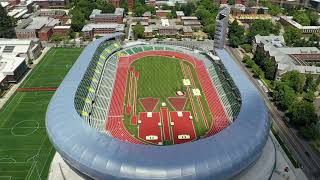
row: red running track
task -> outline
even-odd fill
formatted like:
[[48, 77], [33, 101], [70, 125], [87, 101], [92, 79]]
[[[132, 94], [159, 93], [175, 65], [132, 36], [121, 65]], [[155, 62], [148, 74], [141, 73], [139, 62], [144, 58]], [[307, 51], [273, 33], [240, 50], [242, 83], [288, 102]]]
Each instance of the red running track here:
[[[183, 116], [182, 117], [178, 117], [178, 113], [176, 112], [170, 112], [170, 118], [172, 123], [173, 121], [174, 125], [172, 127], [171, 125], [173, 137], [173, 143], [175, 144], [179, 144], [189, 142], [195, 140], [196, 140], [196, 133], [194, 128], [193, 121], [189, 119], [190, 113], [191, 112], [182, 112]], [[178, 136], [180, 135], [189, 135], [190, 137], [190, 139], [179, 139]]]
[[162, 125], [164, 132], [164, 139], [165, 141], [169, 141], [171, 140], [170, 131], [169, 127], [170, 127], [168, 116], [168, 109], [167, 107], [164, 107], [160, 108], [161, 112], [163, 127]]
[[126, 129], [124, 125], [122, 120], [124, 112], [124, 106], [125, 90], [127, 82], [126, 81], [128, 73], [128, 64], [125, 62], [119, 62], [117, 70], [116, 77], [113, 90], [110, 104], [111, 103], [107, 120], [106, 126], [106, 130], [110, 132], [112, 136], [118, 139], [129, 142], [137, 144], [141, 144], [142, 142], [137, 139], [130, 134]]
[[[139, 115], [139, 120], [141, 120], [141, 122], [139, 125], [139, 137], [144, 140], [151, 143], [158, 145], [159, 142], [163, 142], [162, 141], [161, 127], [158, 125], [161, 121], [160, 120], [160, 113], [158, 112], [152, 112], [152, 117], [147, 117], [147, 112], [140, 112]], [[159, 137], [158, 138], [158, 139], [152, 140], [148, 140], [147, 141], [146, 136], [150, 136], [150, 135]]]

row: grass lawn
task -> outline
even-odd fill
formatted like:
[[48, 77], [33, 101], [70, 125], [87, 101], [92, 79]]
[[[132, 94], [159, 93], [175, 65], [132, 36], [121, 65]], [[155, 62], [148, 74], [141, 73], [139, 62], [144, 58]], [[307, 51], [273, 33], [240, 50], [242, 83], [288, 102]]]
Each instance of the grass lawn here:
[[[145, 57], [138, 60], [132, 63], [130, 67], [134, 67], [140, 74], [138, 82], [137, 99], [137, 116], [139, 112], [144, 112], [142, 105], [138, 101], [139, 98], [144, 98], [151, 97], [161, 99], [154, 111], [156, 112], [160, 112], [161, 102], [166, 102], [169, 111], [175, 111], [174, 109], [167, 100], [168, 97], [175, 97], [177, 91], [181, 90], [186, 91], [186, 88], [183, 84], [182, 80], [184, 77], [180, 63], [181, 60], [173, 58], [154, 56], [156, 57]], [[201, 95], [200, 100], [208, 119], [209, 125], [212, 123], [212, 116], [211, 118], [209, 107], [206, 101], [196, 72], [193, 66], [189, 63], [184, 61], [182, 64], [185, 68], [188, 67], [190, 68], [196, 87], [190, 87], [193, 88], [199, 88], [201, 92], [202, 96]], [[202, 136], [209, 130], [205, 128], [204, 122], [198, 102], [195, 97], [193, 97], [195, 105], [196, 113], [198, 114], [199, 120], [198, 122], [194, 121], [197, 137]], [[126, 115], [124, 123], [127, 128], [131, 134], [134, 134], [137, 138], [137, 126], [130, 124], [131, 115]], [[185, 111], [190, 111], [195, 118], [190, 101], [188, 98], [185, 108]], [[128, 88], [126, 88], [126, 105], [128, 100], [127, 99], [129, 92]], [[127, 87], [129, 87], [129, 77], [128, 75]], [[172, 142], [164, 142], [164, 144], [172, 144]], [[131, 103], [133, 102], [131, 99]]]
[[[35, 179], [46, 179], [48, 174], [48, 170], [55, 151], [50, 142], [47, 136], [45, 126], [45, 113], [50, 100], [54, 93], [55, 92], [47, 92], [16, 92], [9, 100], [0, 111], [0, 180]], [[22, 88], [31, 87], [58, 87], [64, 77], [80, 54], [83, 49], [52, 48], [21, 85]]]

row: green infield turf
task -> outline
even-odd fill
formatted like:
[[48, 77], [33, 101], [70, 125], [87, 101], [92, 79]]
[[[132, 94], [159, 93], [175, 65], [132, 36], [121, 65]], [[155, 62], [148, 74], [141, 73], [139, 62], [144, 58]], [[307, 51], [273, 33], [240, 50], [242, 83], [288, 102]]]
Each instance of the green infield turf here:
[[[55, 151], [50, 143], [46, 133], [45, 124], [45, 113], [50, 100], [54, 93], [43, 91], [41, 92], [16, 92], [7, 102], [0, 111], [0, 180], [16, 180], [29, 179], [31, 180], [46, 179], [48, 174], [48, 170]], [[83, 49], [52, 48], [24, 81], [20, 87], [26, 88], [29, 87], [58, 87], [64, 77], [80, 54]]]
[[[128, 75], [125, 104], [136, 104], [136, 115], [145, 111], [142, 105], [138, 101], [139, 98], [159, 98], [160, 100], [157, 106], [155, 107], [154, 112], [160, 112], [161, 103], [166, 102], [169, 111], [175, 111], [168, 101], [167, 97], [176, 97], [176, 92], [181, 91], [186, 92], [187, 101], [185, 106], [184, 111], [190, 111], [194, 118], [196, 113], [199, 121], [193, 120], [196, 132], [197, 138], [201, 138], [209, 129], [205, 127], [205, 118], [206, 118], [210, 127], [212, 122], [212, 118], [209, 107], [203, 94], [201, 86], [196, 72], [192, 64], [175, 58], [162, 57], [158, 56], [152, 57], [144, 57], [132, 63], [130, 67], [134, 67], [135, 71], [139, 72], [137, 92], [136, 98], [128, 98], [130, 89], [130, 75]], [[186, 86], [183, 85], [184, 73], [183, 69], [190, 69], [190, 73], [187, 78], [194, 80], [194, 85], [190, 86], [190, 90], [193, 88], [198, 88], [202, 94], [199, 102], [195, 96], [189, 95]], [[130, 120], [133, 113], [125, 115], [125, 125], [129, 132], [138, 138], [138, 125], [131, 125]], [[134, 95], [135, 84], [132, 82], [131, 96]], [[201, 112], [200, 105], [202, 106], [206, 117], [203, 117]], [[164, 142], [164, 144], [172, 144], [172, 142]], [[192, 97], [193, 102], [190, 101], [190, 97]]]

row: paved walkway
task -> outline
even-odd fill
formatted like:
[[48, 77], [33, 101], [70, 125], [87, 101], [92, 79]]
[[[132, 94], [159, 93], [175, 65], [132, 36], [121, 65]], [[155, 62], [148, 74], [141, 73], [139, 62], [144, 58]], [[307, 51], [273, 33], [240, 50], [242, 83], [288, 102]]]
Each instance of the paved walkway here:
[[45, 55], [48, 51], [49, 51], [50, 47], [47, 47], [42, 50], [42, 54], [36, 59], [34, 60], [32, 65], [29, 67], [31, 68], [27, 73], [18, 83], [11, 86], [11, 87], [1, 99], [0, 97], [0, 109], [1, 109], [14, 93], [21, 84], [28, 76], [32, 71], [34, 68], [40, 61]]

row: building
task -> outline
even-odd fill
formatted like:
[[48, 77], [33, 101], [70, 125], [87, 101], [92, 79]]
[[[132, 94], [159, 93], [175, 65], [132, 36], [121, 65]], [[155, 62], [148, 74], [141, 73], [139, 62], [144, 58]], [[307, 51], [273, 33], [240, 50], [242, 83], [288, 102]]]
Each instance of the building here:
[[181, 20], [182, 19], [180, 18], [185, 16], [183, 11], [176, 11], [176, 15], [177, 19]]
[[7, 90], [9, 85], [7, 78], [3, 73], [0, 73], [0, 97], [2, 95], [3, 91]]
[[26, 19], [22, 19], [15, 28], [16, 36], [19, 39], [32, 39], [39, 38], [39, 33], [43, 27], [53, 27], [61, 24], [61, 21], [59, 19], [55, 19], [47, 16], [42, 16], [44, 17], [35, 17]]
[[32, 60], [37, 58], [41, 55], [42, 51], [42, 49], [41, 44], [37, 41], [31, 40], [11, 39], [1, 39], [0, 37], [0, 55], [3, 55], [17, 57], [21, 57], [26, 58], [26, 62], [28, 60]]
[[130, 17], [130, 20], [134, 23], [140, 22], [141, 23], [148, 23], [149, 25], [149, 18], [147, 17]]
[[150, 11], [148, 11], [144, 13], [143, 16], [144, 17], [148, 17], [146, 18], [151, 19], [152, 15]]
[[5, 76], [7, 81], [15, 83], [19, 81], [28, 69], [26, 62], [26, 57], [19, 57], [11, 55], [6, 55], [2, 54], [0, 57], [0, 74], [4, 75]]
[[230, 8], [227, 6], [222, 6], [219, 11], [218, 15], [216, 17], [216, 22], [214, 40], [214, 47], [218, 49], [223, 49], [224, 47], [227, 35], [229, 18]]
[[52, 35], [53, 35], [53, 31], [52, 27], [46, 27], [42, 28], [40, 32], [38, 34], [40, 41], [49, 41]]
[[67, 14], [66, 10], [56, 9], [41, 9], [38, 11], [34, 13], [38, 15], [39, 16], [45, 16], [60, 20], [62, 25], [64, 24], [70, 19], [68, 15]]
[[202, 26], [200, 22], [197, 17], [193, 16], [183, 16], [180, 18], [183, 26], [190, 26], [193, 30], [197, 30], [201, 29]]
[[145, 38], [149, 38], [153, 37], [153, 31], [152, 27], [148, 26], [146, 28], [145, 26], [144, 35]]
[[59, 8], [63, 9], [65, 6], [69, 4], [69, 1], [67, 0], [33, 0], [34, 3], [40, 6], [40, 8]]
[[171, 12], [171, 10], [156, 10], [156, 16], [159, 18], [166, 18]]
[[284, 40], [283, 36], [264, 36], [256, 35], [253, 44], [253, 50], [255, 51], [258, 49], [262, 50], [263, 53], [277, 65], [277, 69], [275, 77], [278, 79], [282, 77], [283, 74], [290, 71], [296, 70], [301, 73], [308, 74], [320, 74], [320, 67], [315, 66], [320, 63], [320, 50], [315, 47], [287, 47]]
[[110, 23], [101, 23], [97, 24], [87, 24], [83, 27], [81, 31], [84, 33], [85, 38], [92, 38], [97, 35], [104, 35], [119, 32], [123, 32], [124, 30], [124, 24]]
[[102, 13], [102, 11], [97, 9], [94, 9], [89, 17], [92, 22], [96, 24], [99, 23], [123, 23], [124, 8], [116, 8], [114, 13]]
[[191, 38], [193, 35], [193, 31], [191, 27], [189, 26], [183, 26], [182, 32], [183, 30], [183, 35], [184, 37]]
[[293, 17], [289, 16], [281, 16], [280, 18], [280, 22], [281, 24], [291, 26], [299, 30], [301, 33], [306, 34], [319, 33], [320, 31], [320, 26], [304, 26], [293, 20]]
[[70, 31], [71, 27], [72, 26], [55, 26], [53, 29], [53, 35], [56, 35], [67, 36], [65, 37], [69, 36]]

